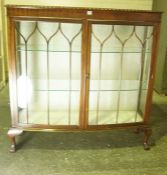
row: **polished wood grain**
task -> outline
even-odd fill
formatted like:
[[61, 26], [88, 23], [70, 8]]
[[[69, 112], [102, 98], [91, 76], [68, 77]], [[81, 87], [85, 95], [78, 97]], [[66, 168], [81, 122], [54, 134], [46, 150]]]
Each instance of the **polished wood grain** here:
[[[42, 8], [38, 7], [30, 8], [32, 7], [27, 8], [23, 6], [22, 7], [18, 6], [7, 6], [7, 16], [13, 16], [11, 17], [17, 16], [24, 17], [43, 18], [41, 17], [50, 18], [66, 18], [77, 19], [75, 18], [94, 20], [106, 20], [119, 21], [123, 21], [127, 22], [130, 21], [137, 22], [160, 22], [161, 18], [161, 12], [144, 11], [126, 10], [122, 10], [102, 9], [85, 8], [81, 8], [53, 7], [48, 8], [50, 7], [45, 8], [41, 7]], [[89, 12], [93, 13], [89, 16], [88, 14]]]

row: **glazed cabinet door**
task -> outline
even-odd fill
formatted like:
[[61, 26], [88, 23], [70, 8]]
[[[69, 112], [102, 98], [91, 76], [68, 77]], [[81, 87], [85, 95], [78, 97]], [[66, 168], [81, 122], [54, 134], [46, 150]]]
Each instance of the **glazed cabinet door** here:
[[102, 125], [119, 124], [130, 123], [143, 122], [144, 118], [145, 108], [148, 90], [148, 86], [150, 70], [151, 54], [153, 34], [153, 26], [128, 25], [124, 25], [97, 23], [91, 23], [91, 36], [90, 71], [89, 99], [88, 118], [88, 124], [91, 128], [91, 126]]
[[[61, 127], [70, 127], [81, 128], [92, 127], [116, 124], [143, 122], [145, 118], [145, 113], [146, 107], [151, 64], [153, 33], [153, 26], [132, 25], [118, 24], [114, 23], [90, 22], [85, 23], [69, 20], [50, 21], [18, 20], [14, 20], [15, 36], [16, 66], [17, 105], [17, 120], [19, 125], [41, 125]], [[86, 24], [88, 28], [87, 32], [82, 28], [86, 29]], [[89, 85], [88, 90], [85, 84]]]
[[67, 21], [50, 21], [16, 20], [14, 23], [15, 27], [16, 51], [16, 65], [17, 71], [16, 75], [17, 79], [17, 98], [18, 120], [19, 125], [51, 125], [72, 127], [71, 126], [79, 127], [80, 123], [80, 113], [81, 67], [82, 24], [78, 22]]

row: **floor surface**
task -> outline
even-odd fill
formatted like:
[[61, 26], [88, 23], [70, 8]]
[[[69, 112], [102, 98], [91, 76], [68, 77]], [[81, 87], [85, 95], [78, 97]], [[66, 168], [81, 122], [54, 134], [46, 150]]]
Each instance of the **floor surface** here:
[[99, 132], [79, 132], [75, 133], [55, 132], [26, 132], [24, 135], [17, 137], [18, 149], [16, 153], [9, 153], [8, 148], [9, 150], [10, 143], [6, 135], [7, 131], [10, 126], [10, 116], [8, 94], [6, 87], [0, 93], [0, 175], [167, 175], [167, 97], [154, 94], [153, 105], [151, 117], [151, 124], [153, 131], [150, 141], [152, 146], [150, 151], [145, 151], [142, 146], [143, 134], [135, 135], [132, 130], [119, 130]]

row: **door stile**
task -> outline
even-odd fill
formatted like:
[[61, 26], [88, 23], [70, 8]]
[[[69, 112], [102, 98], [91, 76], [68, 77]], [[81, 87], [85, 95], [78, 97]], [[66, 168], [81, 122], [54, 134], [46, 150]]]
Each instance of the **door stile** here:
[[16, 126], [18, 124], [19, 120], [17, 108], [17, 92], [16, 75], [16, 54], [15, 45], [16, 41], [15, 34], [15, 23], [13, 19], [8, 17], [8, 20], [7, 20], [9, 28], [8, 31], [8, 45], [9, 55], [8, 55], [10, 59], [8, 62], [9, 74], [9, 86], [13, 88], [11, 88], [9, 89], [10, 93], [10, 103], [11, 113], [13, 117], [12, 118], [12, 126]]
[[90, 42], [91, 38], [91, 27], [89, 22], [85, 19], [84, 21], [83, 19], [82, 38], [82, 61], [81, 68], [82, 66], [81, 79], [81, 92], [80, 109], [80, 128], [82, 129], [86, 129], [88, 125], [88, 111], [89, 87], [90, 68], [90, 52], [91, 46]]

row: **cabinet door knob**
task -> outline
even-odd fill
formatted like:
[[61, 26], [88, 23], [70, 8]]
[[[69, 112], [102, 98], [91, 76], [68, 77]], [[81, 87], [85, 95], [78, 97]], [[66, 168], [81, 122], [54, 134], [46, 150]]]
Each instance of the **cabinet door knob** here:
[[85, 73], [85, 79], [89, 79], [90, 75], [88, 72], [86, 75]]

